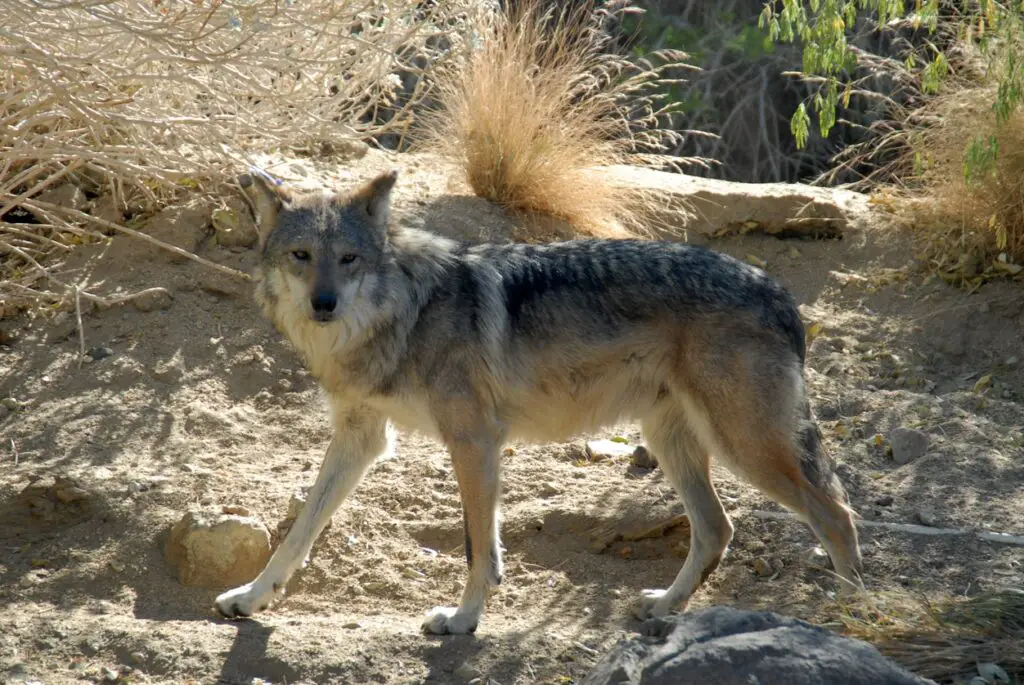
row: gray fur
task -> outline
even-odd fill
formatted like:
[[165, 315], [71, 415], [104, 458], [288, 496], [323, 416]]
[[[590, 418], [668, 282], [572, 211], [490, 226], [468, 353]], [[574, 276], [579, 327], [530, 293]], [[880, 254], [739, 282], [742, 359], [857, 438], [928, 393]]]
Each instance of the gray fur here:
[[[350, 444], [383, 445], [374, 437], [386, 422], [435, 436], [449, 448], [463, 498], [470, 575], [459, 609], [436, 608], [424, 625], [430, 632], [471, 632], [477, 625], [489, 586], [501, 581], [501, 556], [497, 528], [500, 449], [507, 440], [556, 441], [624, 419], [639, 419], [669, 478], [683, 499], [692, 523], [691, 555], [668, 591], [648, 591], [644, 612], [659, 616], [682, 605], [722, 558], [733, 530], [710, 481], [708, 459], [711, 452], [791, 509], [805, 515], [846, 579], [859, 583], [856, 534], [821, 444], [803, 387], [804, 333], [792, 295], [762, 271], [716, 251], [677, 243], [629, 240], [582, 240], [543, 245], [471, 245], [390, 224], [387, 207], [396, 176], [390, 172], [349, 194], [328, 193], [297, 198], [256, 178], [246, 185], [260, 214], [262, 252], [255, 294], [265, 313], [292, 342], [331, 400], [337, 435], [315, 485], [321, 504], [293, 527], [314, 538], [337, 502], [338, 468], [361, 475], [368, 455]], [[299, 562], [293, 557], [313, 543], [305, 539], [274, 557], [257, 580], [217, 598], [218, 609], [229, 615], [250, 613], [266, 602], [274, 582], [281, 586]]]

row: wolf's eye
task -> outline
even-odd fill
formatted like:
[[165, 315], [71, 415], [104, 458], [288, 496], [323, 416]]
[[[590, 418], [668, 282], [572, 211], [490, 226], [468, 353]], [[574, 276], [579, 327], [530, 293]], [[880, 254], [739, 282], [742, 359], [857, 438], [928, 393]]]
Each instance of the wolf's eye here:
[[344, 254], [340, 259], [340, 264], [345, 265], [353, 263], [357, 259], [357, 255], [353, 254]]
[[298, 261], [303, 262], [309, 261], [310, 257], [309, 253], [304, 250], [296, 250], [291, 253], [293, 257]]

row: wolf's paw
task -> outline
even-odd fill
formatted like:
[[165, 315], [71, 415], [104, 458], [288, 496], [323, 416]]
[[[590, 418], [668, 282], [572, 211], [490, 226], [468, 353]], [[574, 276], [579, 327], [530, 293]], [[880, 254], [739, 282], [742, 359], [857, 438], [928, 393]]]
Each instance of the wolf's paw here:
[[688, 598], [681, 600], [674, 599], [670, 596], [668, 590], [658, 589], [647, 589], [642, 591], [641, 596], [634, 606], [632, 612], [637, 619], [644, 621], [654, 618], [661, 618], [671, 614], [685, 611], [689, 602]]
[[452, 634], [473, 634], [477, 628], [479, 617], [465, 614], [459, 614], [457, 608], [451, 607], [435, 607], [428, 615], [422, 626], [424, 632], [437, 635]]
[[632, 613], [634, 617], [641, 621], [665, 615], [667, 611], [663, 606], [662, 598], [666, 595], [667, 591], [662, 589], [646, 589], [642, 591], [641, 596], [632, 609]]
[[254, 583], [250, 583], [225, 592], [217, 597], [215, 601], [215, 609], [220, 616], [231, 619], [249, 617], [258, 612], [265, 610], [275, 598], [275, 593], [272, 587], [269, 591], [262, 590]]

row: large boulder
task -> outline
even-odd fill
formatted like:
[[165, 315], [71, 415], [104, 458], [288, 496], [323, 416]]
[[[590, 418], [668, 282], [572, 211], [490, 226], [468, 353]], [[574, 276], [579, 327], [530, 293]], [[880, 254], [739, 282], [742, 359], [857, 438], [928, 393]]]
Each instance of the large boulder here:
[[655, 634], [623, 641], [601, 659], [583, 681], [586, 685], [788, 685], [936, 685], [903, 669], [885, 658], [870, 644], [845, 637], [806, 622], [768, 612], [756, 612], [718, 606], [645, 622], [645, 632]]

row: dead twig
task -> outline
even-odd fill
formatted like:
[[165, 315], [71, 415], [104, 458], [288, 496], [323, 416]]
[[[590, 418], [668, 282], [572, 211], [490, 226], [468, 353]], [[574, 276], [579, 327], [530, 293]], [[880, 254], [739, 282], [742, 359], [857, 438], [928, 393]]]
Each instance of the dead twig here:
[[[861, 527], [882, 529], [909, 534], [931, 536], [973, 536], [986, 541], [1019, 546], [1024, 546], [1024, 536], [1015, 535], [1004, 533], [962, 528], [939, 528], [914, 524], [896, 523], [857, 519], [856, 524]], [[788, 512], [776, 512], [755, 510], [750, 513], [759, 519], [766, 520], [801, 521], [797, 516]]]

